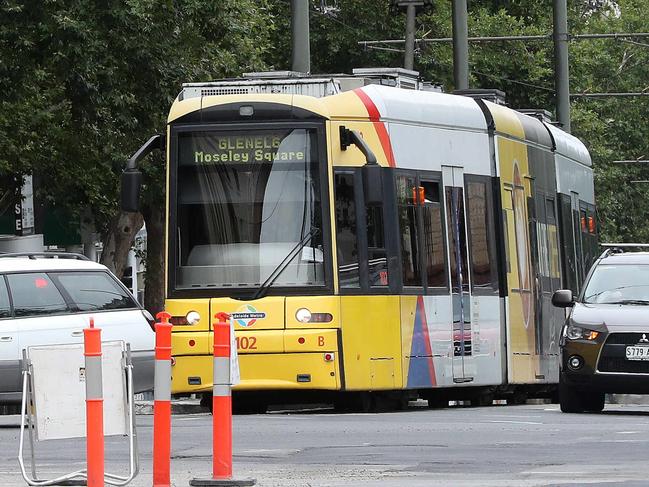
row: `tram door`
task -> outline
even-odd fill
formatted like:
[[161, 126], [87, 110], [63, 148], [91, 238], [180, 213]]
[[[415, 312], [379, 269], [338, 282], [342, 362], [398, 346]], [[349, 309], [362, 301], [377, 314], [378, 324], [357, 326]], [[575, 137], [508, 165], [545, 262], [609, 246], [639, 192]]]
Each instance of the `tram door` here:
[[450, 280], [450, 289], [453, 313], [453, 378], [456, 383], [468, 382], [473, 381], [471, 309], [471, 305], [467, 234], [466, 228], [463, 167], [442, 166], [443, 177], [449, 262]]

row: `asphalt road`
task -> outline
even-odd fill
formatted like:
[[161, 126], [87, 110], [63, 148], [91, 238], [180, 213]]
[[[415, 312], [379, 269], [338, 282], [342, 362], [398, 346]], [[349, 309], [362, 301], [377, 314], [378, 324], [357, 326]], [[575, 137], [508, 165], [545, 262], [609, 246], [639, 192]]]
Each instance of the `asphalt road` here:
[[[629, 405], [608, 405], [604, 413], [571, 415], [561, 413], [556, 404], [518, 406], [460, 407], [432, 410], [414, 405], [405, 412], [370, 414], [335, 414], [330, 410], [272, 413], [264, 415], [234, 416], [234, 478], [254, 477], [258, 486], [482, 486], [548, 486], [601, 485], [649, 486], [649, 406]], [[187, 487], [190, 478], [210, 476], [211, 468], [211, 416], [198, 414], [174, 417], [172, 447], [172, 484]], [[38, 464], [46, 475], [84, 468], [84, 440], [45, 441], [37, 445]], [[19, 431], [6, 416], [0, 429], [0, 487], [25, 485], [19, 474], [16, 457]], [[152, 416], [138, 416], [141, 473], [132, 486], [151, 486]], [[123, 474], [126, 467], [126, 443], [121, 437], [106, 441], [107, 470]]]

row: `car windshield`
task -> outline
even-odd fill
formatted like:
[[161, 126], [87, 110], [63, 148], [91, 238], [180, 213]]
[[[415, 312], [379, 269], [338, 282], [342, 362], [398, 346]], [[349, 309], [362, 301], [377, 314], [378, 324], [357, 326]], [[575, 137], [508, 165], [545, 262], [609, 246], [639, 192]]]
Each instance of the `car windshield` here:
[[617, 304], [633, 304], [642, 305], [649, 304], [649, 265], [599, 265], [594, 270], [585, 290], [583, 302], [588, 303]]

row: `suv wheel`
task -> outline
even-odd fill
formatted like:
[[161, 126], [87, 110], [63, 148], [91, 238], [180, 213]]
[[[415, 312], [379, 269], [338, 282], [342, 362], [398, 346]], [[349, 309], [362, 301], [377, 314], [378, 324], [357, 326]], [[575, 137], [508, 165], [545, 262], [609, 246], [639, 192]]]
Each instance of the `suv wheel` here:
[[560, 380], [559, 389], [559, 399], [561, 411], [565, 413], [579, 413], [584, 412], [585, 409], [581, 399], [580, 393], [572, 387]]
[[583, 399], [584, 409], [589, 412], [595, 412], [599, 413], [604, 409], [605, 397], [604, 393], [595, 392], [591, 392], [583, 395]]

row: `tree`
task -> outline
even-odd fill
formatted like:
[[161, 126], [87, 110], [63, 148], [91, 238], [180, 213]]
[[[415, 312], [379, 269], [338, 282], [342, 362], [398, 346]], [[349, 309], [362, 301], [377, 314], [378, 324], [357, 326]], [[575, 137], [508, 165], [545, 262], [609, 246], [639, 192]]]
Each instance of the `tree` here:
[[[147, 308], [160, 310], [164, 284], [164, 161], [158, 153], [143, 163], [146, 183], [142, 201], [142, 215], [128, 215], [118, 212], [119, 177], [126, 160], [151, 134], [165, 132], [167, 112], [183, 82], [212, 80], [267, 69], [290, 69], [290, 2], [283, 0], [178, 0], [174, 1], [126, 0], [120, 3], [87, 0], [69, 1], [7, 0], [0, 5], [0, 87], [4, 95], [0, 103], [0, 175], [34, 173], [41, 176], [37, 197], [49, 205], [66, 208], [75, 219], [89, 210], [107, 248], [102, 259], [119, 275], [123, 269], [125, 256], [142, 221], [146, 221], [150, 239], [147, 255]], [[587, 143], [594, 160], [596, 191], [604, 239], [641, 240], [649, 238], [649, 226], [645, 223], [649, 186], [628, 184], [632, 179], [647, 179], [646, 168], [611, 165], [611, 159], [648, 158], [647, 99], [574, 100], [572, 104], [574, 133]], [[404, 56], [391, 45], [382, 45], [380, 50], [360, 48], [358, 40], [404, 38], [405, 14], [391, 7], [390, 0], [311, 1], [311, 48], [313, 73], [350, 73], [354, 67], [402, 66]], [[505, 90], [511, 107], [555, 109], [551, 41], [470, 44], [471, 86]], [[612, 40], [570, 43], [572, 92], [641, 91], [646, 85], [647, 46]], [[469, 31], [471, 35], [549, 34], [552, 29], [551, 3], [526, 0], [474, 0], [469, 3]], [[647, 31], [649, 0], [573, 0], [568, 3], [571, 33]], [[415, 65], [424, 79], [441, 83], [448, 92], [453, 90], [451, 44], [429, 43], [418, 45]], [[417, 38], [451, 36], [451, 4], [446, 0], [435, 0], [431, 9], [419, 13]], [[322, 8], [335, 3], [337, 10]]]
[[[38, 198], [69, 209], [77, 216], [89, 207], [104, 242], [109, 243], [103, 259], [118, 275], [123, 271], [125, 254], [142, 221], [141, 217], [119, 214], [117, 206], [120, 174], [126, 160], [150, 135], [164, 131], [169, 106], [185, 81], [204, 81], [241, 74], [245, 70], [263, 70], [268, 36], [275, 29], [265, 0], [196, 0], [155, 2], [147, 0], [130, 0], [120, 3], [84, 0], [73, 2], [43, 2], [36, 0], [12, 0], [2, 3], [0, 26], [0, 83], [4, 96], [0, 106], [0, 171], [19, 173], [33, 172], [42, 175]], [[144, 166], [147, 177], [143, 211], [150, 234], [161, 236], [164, 206], [163, 160], [151, 158]], [[147, 266], [151, 272], [156, 269], [155, 279], [148, 278], [148, 306], [153, 312], [160, 309], [164, 284], [161, 273], [163, 241], [149, 242], [157, 250], [148, 253]]]
[[[625, 166], [613, 163], [614, 160], [649, 158], [649, 128], [646, 123], [649, 102], [647, 98], [620, 98], [599, 99], [578, 98], [573, 101], [574, 132], [587, 143], [593, 159], [596, 181], [596, 196], [601, 224], [601, 241], [649, 242], [649, 229], [645, 216], [649, 211], [649, 187], [645, 184], [631, 184], [632, 180], [649, 180], [646, 166], [637, 164]], [[608, 39], [573, 43], [571, 47], [572, 91], [578, 93], [617, 92], [639, 92], [646, 89], [646, 67], [649, 60], [649, 46], [641, 40], [625, 39]], [[572, 28], [580, 32], [646, 32], [649, 24], [646, 14], [649, 4], [647, 0], [622, 0], [616, 3], [608, 2], [599, 10], [582, 12]]]

